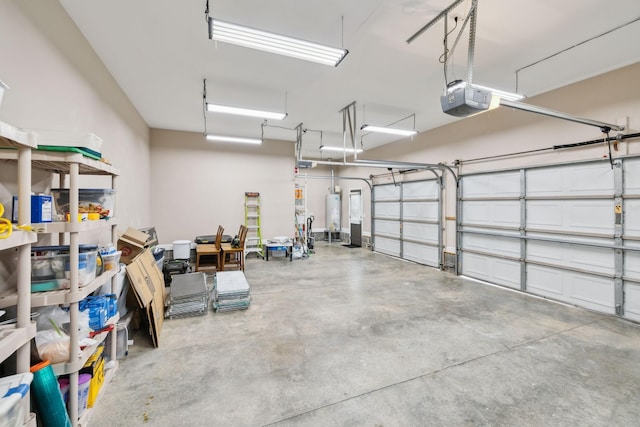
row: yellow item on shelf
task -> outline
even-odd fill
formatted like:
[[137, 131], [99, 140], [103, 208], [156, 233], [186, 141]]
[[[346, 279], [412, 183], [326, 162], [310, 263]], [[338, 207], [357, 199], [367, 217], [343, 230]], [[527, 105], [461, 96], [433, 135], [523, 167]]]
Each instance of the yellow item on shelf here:
[[0, 239], [5, 239], [9, 237], [10, 237], [11, 233], [12, 233], [13, 227], [11, 223], [8, 219], [1, 217], [4, 213], [4, 207], [1, 202], [0, 205]]
[[4, 206], [0, 202], [0, 239], [6, 239], [10, 237], [12, 233], [13, 229], [25, 231], [32, 231], [36, 232], [44, 230], [42, 227], [35, 228], [29, 225], [14, 226], [8, 219], [1, 217], [4, 213]]

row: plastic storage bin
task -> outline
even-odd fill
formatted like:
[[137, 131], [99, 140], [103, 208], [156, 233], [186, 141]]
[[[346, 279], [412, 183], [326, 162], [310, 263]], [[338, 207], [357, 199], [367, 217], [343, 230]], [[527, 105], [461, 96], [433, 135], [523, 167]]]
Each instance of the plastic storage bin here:
[[59, 378], [58, 377], [58, 381], [61, 394], [65, 405], [67, 405], [68, 401], [68, 397], [69, 389], [70, 385], [69, 378], [63, 377]]
[[23, 426], [24, 416], [24, 405], [22, 405], [22, 400], [29, 390], [33, 377], [33, 373], [24, 373], [0, 378], [0, 425], [10, 427], [14, 427]]
[[[115, 190], [109, 189], [79, 189], [79, 214], [82, 218], [93, 219], [105, 219], [113, 216], [113, 212], [115, 197]], [[70, 210], [69, 203], [69, 189], [52, 189], [51, 191], [54, 201], [57, 221], [67, 221], [66, 217]]]
[[[59, 289], [68, 289], [70, 286], [70, 258], [68, 246], [50, 246], [48, 247], [32, 247], [31, 266], [31, 277], [32, 283], [31, 288], [32, 292], [38, 292]], [[78, 284], [80, 287], [85, 286], [96, 278], [97, 268], [97, 247], [93, 245], [81, 246], [79, 256]]]
[[89, 394], [89, 390], [91, 379], [92, 378], [91, 374], [79, 374], [78, 377], [78, 418], [83, 414], [87, 407], [87, 403]]
[[103, 265], [105, 271], [114, 270], [119, 270], [119, 263], [122, 251], [116, 251], [118, 252], [107, 254], [102, 254]]
[[[128, 355], [128, 345], [129, 341], [128, 334], [128, 329], [126, 323], [117, 323], [116, 328], [116, 359], [121, 359]], [[105, 347], [104, 352], [105, 356], [109, 361], [111, 358], [111, 340], [107, 339], [105, 342]]]

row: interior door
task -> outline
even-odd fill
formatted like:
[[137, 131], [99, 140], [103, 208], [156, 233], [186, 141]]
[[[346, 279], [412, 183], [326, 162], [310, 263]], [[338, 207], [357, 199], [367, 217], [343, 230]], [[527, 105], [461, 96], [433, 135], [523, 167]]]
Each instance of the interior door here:
[[362, 246], [362, 195], [360, 189], [351, 189], [349, 195], [349, 213], [350, 235], [352, 245]]

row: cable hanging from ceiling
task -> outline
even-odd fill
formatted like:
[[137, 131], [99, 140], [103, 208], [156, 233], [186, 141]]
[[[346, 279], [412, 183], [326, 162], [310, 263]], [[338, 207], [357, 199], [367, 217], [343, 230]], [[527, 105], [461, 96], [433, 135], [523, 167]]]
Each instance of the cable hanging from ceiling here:
[[636, 22], [640, 21], [640, 16], [625, 23], [594, 36], [552, 54], [520, 68], [515, 71], [515, 90], [517, 93], [519, 86], [519, 73], [524, 70], [531, 67], [539, 64], [553, 58], [557, 56], [580, 46], [587, 43], [600, 38], [611, 33], [628, 26]]

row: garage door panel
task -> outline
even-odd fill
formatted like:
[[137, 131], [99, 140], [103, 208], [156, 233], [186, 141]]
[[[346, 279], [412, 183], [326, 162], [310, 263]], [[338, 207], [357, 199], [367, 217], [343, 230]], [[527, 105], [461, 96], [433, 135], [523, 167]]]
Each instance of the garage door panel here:
[[520, 240], [517, 238], [511, 238], [468, 233], [464, 233], [462, 238], [463, 248], [492, 254], [519, 258], [520, 254]]
[[376, 236], [375, 245], [375, 250], [382, 253], [398, 257], [400, 256], [400, 240], [387, 238], [387, 237]]
[[462, 274], [475, 278], [513, 288], [519, 289], [520, 273], [520, 266], [518, 262], [514, 261], [499, 259], [475, 253], [463, 252], [462, 257]]
[[439, 192], [440, 190], [438, 182], [434, 180], [430, 180], [428, 181], [423, 181], [404, 183], [402, 187], [402, 196], [403, 200], [422, 199], [437, 199], [439, 196]]
[[439, 240], [438, 230], [439, 226], [436, 224], [412, 223], [408, 222], [404, 222], [402, 232], [404, 240], [405, 239], [428, 243], [434, 244], [438, 244]]
[[624, 306], [625, 317], [631, 320], [635, 321], [640, 322], [640, 284], [625, 282], [625, 308]]
[[625, 213], [624, 217], [624, 221], [625, 235], [628, 236], [640, 238], [640, 199], [630, 199], [625, 201], [624, 208]]
[[547, 296], [558, 299], [562, 297], [563, 293], [562, 278], [562, 271], [555, 269], [551, 269], [539, 266], [529, 264], [527, 267], [527, 290], [534, 293]]
[[562, 207], [559, 203], [547, 201], [540, 201], [536, 202], [529, 202], [527, 206], [527, 227], [541, 228], [554, 227], [556, 230], [562, 227], [563, 216]]
[[497, 226], [510, 227], [519, 227], [520, 223], [520, 205], [518, 201], [467, 201], [463, 203], [463, 213], [462, 217], [465, 224], [471, 224]]
[[376, 235], [380, 234], [390, 236], [397, 238], [400, 238], [400, 224], [398, 221], [380, 220], [374, 220], [375, 232]]
[[405, 241], [403, 244], [403, 258], [412, 261], [437, 267], [439, 264], [439, 252], [437, 247], [423, 245]]
[[556, 196], [601, 195], [612, 194], [614, 189], [613, 173], [609, 165], [604, 163], [590, 164], [570, 166], [565, 166], [557, 168], [546, 168], [529, 170], [526, 177], [527, 195], [532, 196]]
[[404, 202], [402, 206], [402, 216], [403, 220], [416, 220], [437, 221], [439, 211], [438, 202]]
[[540, 201], [533, 200], [527, 202], [527, 227], [538, 229], [548, 229], [552, 231], [583, 233], [607, 234], [613, 233], [614, 225], [614, 200], [574, 200]]
[[375, 218], [381, 218], [400, 219], [400, 202], [386, 202], [382, 203], [375, 203]]
[[614, 274], [614, 251], [611, 249], [565, 244], [553, 242], [546, 242], [531, 240], [527, 244], [527, 261], [533, 261], [542, 262], [555, 265], [561, 268], [564, 267], [577, 269], [604, 274]]
[[579, 305], [601, 311], [605, 311], [611, 313], [615, 313], [614, 288], [613, 279], [609, 279], [581, 274], [571, 273], [566, 275], [570, 277], [570, 294], [573, 301], [577, 301]]
[[527, 290], [533, 293], [602, 312], [614, 313], [614, 291], [613, 280], [596, 276], [529, 264], [527, 268]]
[[625, 193], [631, 195], [640, 195], [640, 159], [634, 159], [630, 160], [624, 160], [624, 181]]
[[396, 186], [391, 184], [389, 185], [384, 185], [374, 186], [374, 201], [396, 200], [400, 200], [400, 186]]
[[625, 251], [624, 260], [624, 277], [640, 281], [640, 252], [634, 251]]
[[494, 197], [519, 196], [520, 192], [520, 175], [519, 171], [510, 171], [501, 173], [466, 176], [464, 178], [464, 184], [462, 187], [463, 197], [484, 197], [489, 196]]

